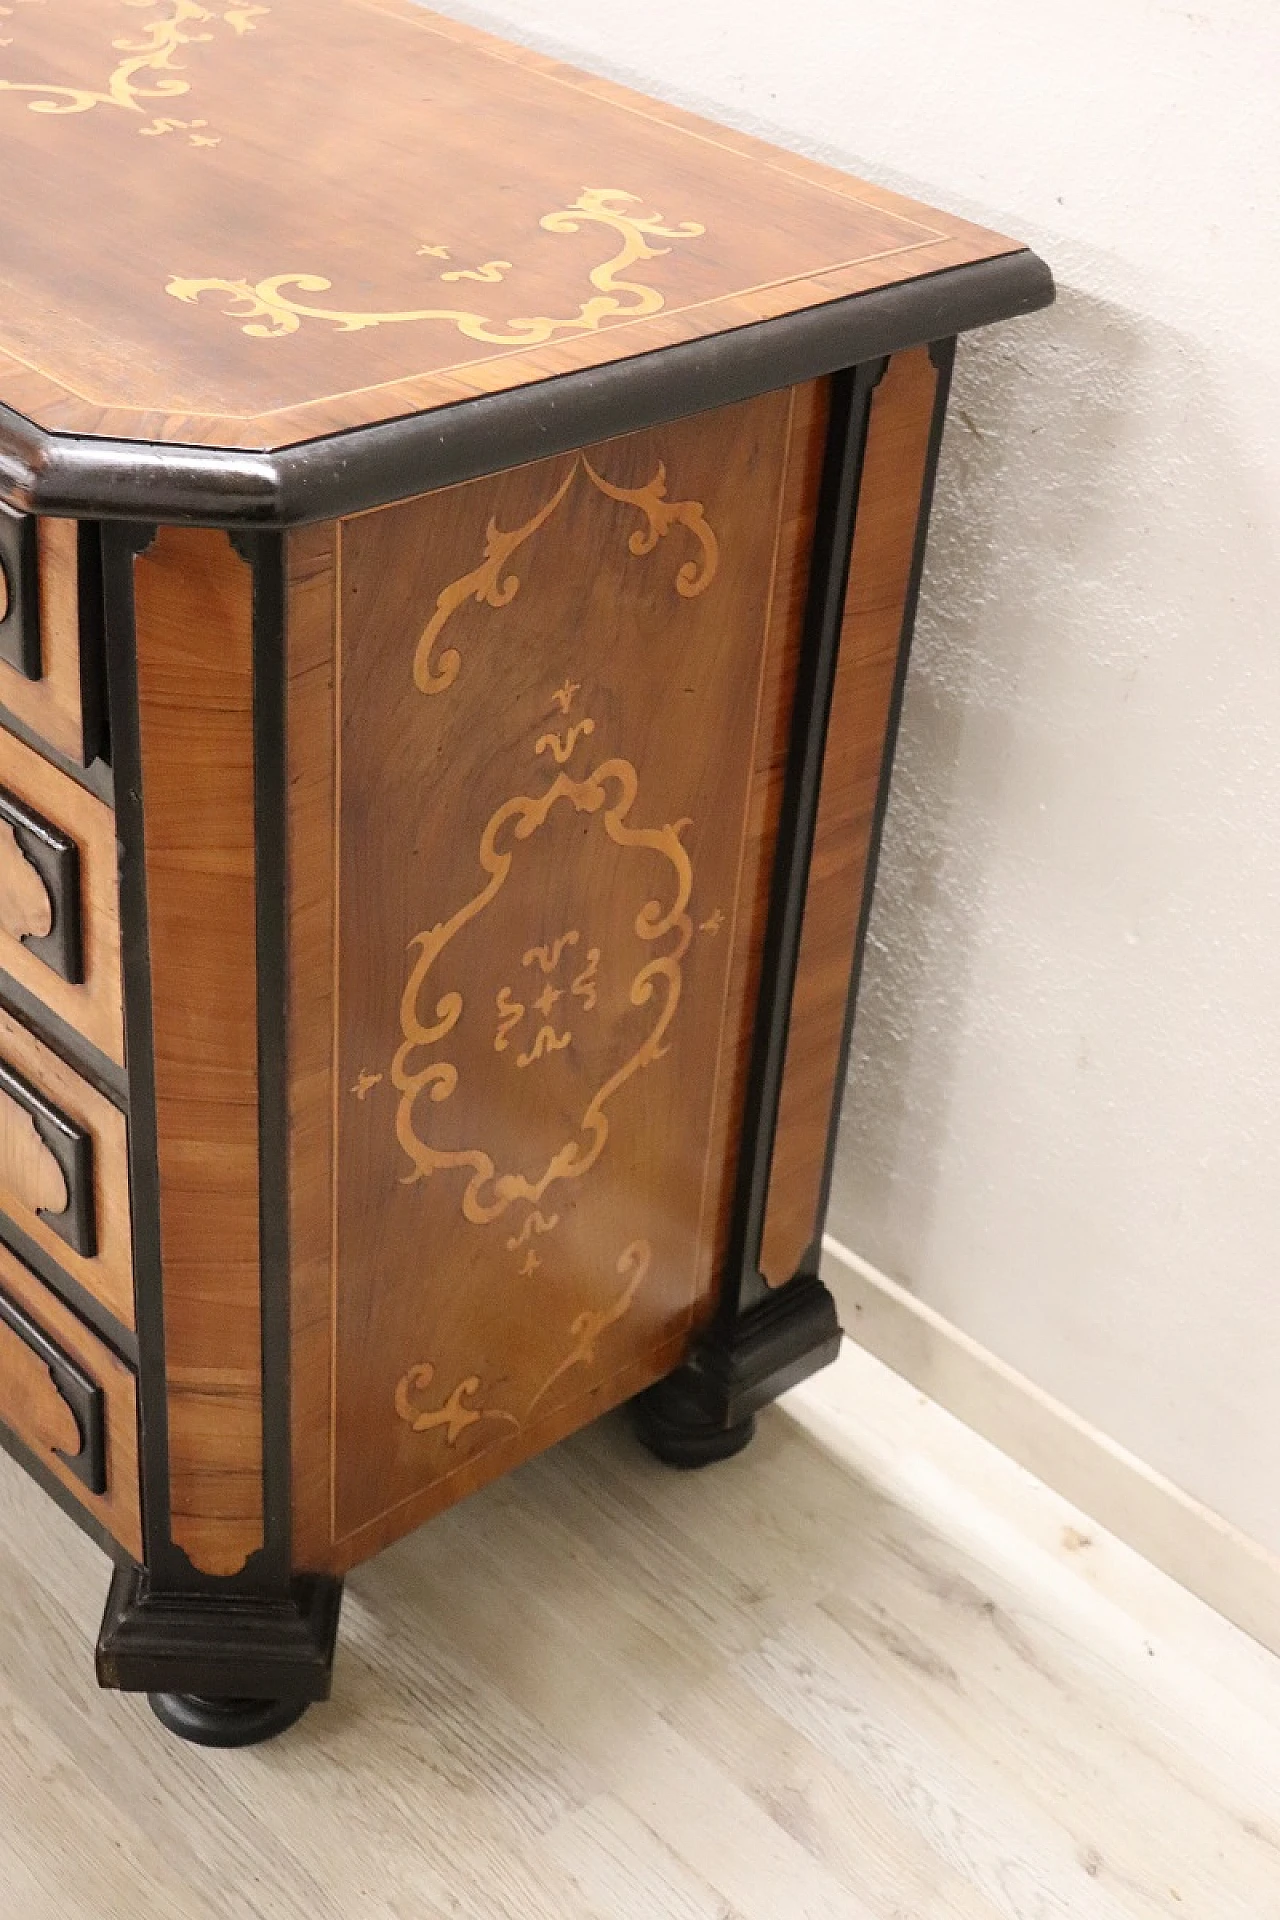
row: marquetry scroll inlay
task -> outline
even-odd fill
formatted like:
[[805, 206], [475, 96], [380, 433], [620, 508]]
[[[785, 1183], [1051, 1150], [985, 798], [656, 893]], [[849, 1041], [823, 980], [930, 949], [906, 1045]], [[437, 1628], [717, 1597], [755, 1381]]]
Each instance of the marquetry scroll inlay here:
[[6, 1091], [0, 1088], [0, 1190], [15, 1197], [31, 1213], [43, 1212], [56, 1215], [66, 1212], [70, 1197], [65, 1174], [57, 1159], [38, 1132], [33, 1119]]
[[[0, 92], [33, 95], [26, 105], [31, 113], [53, 116], [81, 115], [101, 107], [141, 115], [150, 112], [150, 103], [176, 99], [192, 92], [183, 56], [187, 48], [213, 40], [212, 29], [222, 24], [238, 37], [253, 31], [256, 20], [271, 11], [268, 7], [245, 3], [207, 7], [194, 0], [123, 0], [123, 5], [151, 17], [139, 22], [134, 32], [116, 36], [109, 45], [119, 57], [101, 84], [80, 86], [36, 80], [0, 78]], [[154, 136], [183, 131], [193, 146], [216, 146], [219, 137], [208, 132], [205, 119], [184, 120], [156, 117], [136, 132]]]
[[[579, 725], [551, 780], [541, 790], [516, 794], [496, 808], [482, 830], [476, 859], [486, 882], [447, 919], [413, 936], [416, 958], [403, 993], [400, 1012], [402, 1039], [390, 1071], [398, 1095], [396, 1136], [411, 1164], [410, 1182], [456, 1171], [466, 1176], [459, 1202], [465, 1219], [485, 1226], [522, 1201], [536, 1208], [557, 1185], [582, 1179], [598, 1163], [610, 1135], [609, 1104], [626, 1084], [665, 1055], [682, 991], [682, 963], [694, 931], [688, 908], [695, 878], [682, 838], [688, 819], [649, 828], [631, 823], [639, 800], [640, 776], [631, 760], [609, 755], [586, 765], [590, 735]], [[629, 983], [628, 1004], [648, 1014], [645, 1036], [587, 1096], [576, 1128], [539, 1167], [501, 1169], [482, 1141], [459, 1147], [441, 1143], [436, 1109], [445, 1108], [459, 1087], [460, 1067], [442, 1054], [468, 1007], [466, 981], [448, 976], [449, 946], [468, 925], [493, 909], [517, 860], [536, 857], [539, 833], [566, 808], [595, 824], [616, 848], [646, 856], [637, 874], [638, 898], [632, 929], [641, 946], [641, 963]], [[585, 1014], [597, 1006], [600, 948], [574, 926], [549, 943], [524, 950], [521, 963], [542, 986], [537, 996], [522, 1000], [506, 985], [497, 993], [495, 1051], [511, 1053], [518, 1072], [572, 1045], [572, 1030], [559, 1011], [562, 998]], [[654, 854], [663, 864], [667, 884], [655, 894]], [[516, 1028], [523, 1028], [532, 1009], [535, 1018], [527, 1039], [517, 1050]]]
[[441, 1405], [435, 1408], [423, 1407], [414, 1397], [429, 1390], [434, 1382], [435, 1368], [429, 1361], [411, 1367], [397, 1384], [394, 1399], [396, 1415], [416, 1432], [441, 1431], [448, 1446], [453, 1447], [468, 1428], [486, 1420], [494, 1420], [519, 1427], [516, 1417], [504, 1410], [477, 1407], [469, 1403], [481, 1389], [480, 1376], [472, 1375], [459, 1382]]
[[579, 1311], [568, 1328], [569, 1346], [536, 1388], [519, 1418], [508, 1409], [473, 1404], [482, 1387], [481, 1377], [474, 1373], [461, 1380], [438, 1406], [423, 1405], [421, 1397], [433, 1389], [437, 1370], [431, 1361], [411, 1366], [398, 1381], [393, 1396], [396, 1416], [417, 1434], [430, 1432], [442, 1435], [447, 1447], [454, 1448], [464, 1433], [485, 1420], [506, 1424], [519, 1431], [564, 1376], [580, 1367], [595, 1366], [598, 1346], [604, 1334], [628, 1316], [652, 1264], [652, 1248], [647, 1240], [632, 1241], [617, 1258], [616, 1271], [625, 1284], [612, 1300], [603, 1307]]
[[0, 821], [0, 928], [16, 939], [43, 938], [51, 932], [54, 918], [53, 907], [44, 879], [27, 858], [17, 841], [13, 828], [9, 823]]
[[641, 1239], [630, 1244], [619, 1257], [616, 1270], [625, 1280], [625, 1285], [610, 1304], [600, 1309], [582, 1311], [572, 1321], [569, 1331], [571, 1342], [569, 1350], [536, 1391], [527, 1410], [526, 1418], [563, 1376], [577, 1367], [589, 1367], [595, 1364], [597, 1343], [609, 1328], [623, 1320], [630, 1311], [647, 1275], [652, 1259], [651, 1247]]
[[[675, 592], [688, 600], [699, 596], [714, 582], [719, 564], [719, 542], [697, 500], [668, 501], [665, 463], [660, 462], [651, 480], [640, 488], [612, 485], [580, 452], [550, 496], [532, 517], [514, 530], [502, 530], [490, 519], [487, 529], [482, 563], [443, 589], [419, 641], [414, 664], [414, 682], [422, 693], [441, 694], [455, 682], [461, 665], [460, 652], [450, 646], [435, 660], [434, 650], [452, 616], [469, 600], [498, 610], [509, 606], [520, 591], [520, 576], [504, 571], [515, 553], [550, 521], [581, 472], [602, 495], [640, 512], [646, 524], [631, 532], [627, 549], [636, 557], [648, 556], [676, 525], [683, 527], [698, 544], [700, 558], [683, 561], [675, 576]], [[537, 744], [537, 752], [550, 751], [563, 765], [576, 743], [572, 727], [565, 734], [545, 733]], [[568, 680], [552, 696], [552, 703], [565, 718], [580, 686]], [[580, 721], [577, 738], [593, 729], [594, 721]]]
[[[319, 274], [286, 272], [256, 280], [171, 276], [164, 290], [175, 299], [194, 305], [208, 292], [225, 296], [224, 316], [240, 321], [242, 332], [254, 338], [276, 340], [297, 333], [305, 321], [319, 322], [344, 332], [394, 325], [445, 322], [467, 339], [494, 345], [527, 347], [545, 344], [560, 334], [595, 331], [608, 322], [645, 318], [663, 310], [667, 298], [657, 287], [628, 275], [634, 267], [663, 258], [672, 249], [650, 245], [651, 239], [694, 240], [707, 230], [695, 221], [666, 226], [661, 214], [627, 211], [642, 204], [637, 196], [618, 189], [586, 188], [573, 203], [542, 216], [540, 229], [555, 235], [576, 235], [586, 226], [598, 225], [613, 233], [620, 243], [614, 253], [586, 275], [593, 292], [571, 316], [531, 315], [499, 320], [479, 312], [439, 303], [385, 311], [319, 306], [296, 299], [286, 288], [305, 295], [331, 292], [334, 282]], [[445, 270], [438, 277], [442, 282], [504, 282], [513, 263], [494, 259], [478, 269]], [[416, 248], [417, 257], [441, 258], [445, 250], [430, 246]]]
[[[551, 1023], [553, 1016], [562, 1023], [575, 1009], [590, 1014], [598, 1003], [597, 979], [602, 950], [596, 945], [587, 950], [585, 959], [572, 951], [580, 945], [580, 932], [573, 928], [550, 945], [531, 948], [522, 957], [523, 968], [538, 967], [544, 976], [560, 975], [561, 985], [552, 977], [546, 977], [540, 991], [527, 1002], [517, 999], [511, 986], [503, 985], [496, 996], [497, 1027], [493, 1043], [495, 1052], [507, 1052], [529, 1014], [541, 1016], [530, 1042], [514, 1056], [517, 1068], [524, 1069], [551, 1053], [565, 1050], [572, 1045], [572, 1030], [559, 1031]], [[564, 1012], [556, 1012], [565, 1003]]]

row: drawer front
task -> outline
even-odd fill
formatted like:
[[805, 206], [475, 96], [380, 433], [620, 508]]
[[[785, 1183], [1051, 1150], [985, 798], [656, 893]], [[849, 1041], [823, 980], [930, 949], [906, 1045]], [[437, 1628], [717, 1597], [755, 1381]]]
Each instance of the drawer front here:
[[0, 661], [27, 680], [39, 680], [42, 670], [38, 597], [37, 525], [33, 518], [0, 505]]
[[6, 1248], [0, 1245], [0, 1420], [136, 1559], [142, 1556], [138, 1467], [136, 1388], [132, 1371]]
[[123, 1325], [134, 1325], [126, 1121], [118, 1110], [4, 1010], [0, 1008], [0, 1210]]
[[0, 707], [72, 761], [88, 767], [102, 750], [101, 585], [94, 531], [72, 521], [42, 520], [0, 508]]
[[105, 1054], [123, 1065], [123, 1023], [114, 812], [14, 737], [0, 729], [0, 967]]

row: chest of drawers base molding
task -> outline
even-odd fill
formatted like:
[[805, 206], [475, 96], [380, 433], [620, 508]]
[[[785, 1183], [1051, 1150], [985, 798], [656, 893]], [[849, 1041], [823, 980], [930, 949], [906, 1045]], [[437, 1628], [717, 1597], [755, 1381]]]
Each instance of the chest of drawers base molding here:
[[[1047, 303], [1048, 271], [1017, 244], [387, 0], [279, 0], [247, 49], [200, 42], [201, 141], [174, 147], [175, 177], [241, 205], [250, 162], [244, 62], [256, 60], [280, 139], [307, 147], [308, 91], [354, 30], [381, 92], [376, 143], [349, 89], [334, 87], [362, 218], [348, 280], [379, 288], [375, 304], [346, 310], [340, 274], [229, 280], [143, 280], [131, 255], [94, 322], [131, 335], [112, 385], [62, 337], [32, 372], [20, 316], [0, 316], [0, 555], [13, 554], [15, 630], [0, 634], [0, 968], [0, 1149], [0, 1418], [6, 1445], [117, 1558], [96, 1657], [102, 1684], [156, 1695], [166, 1725], [214, 1745], [264, 1738], [328, 1692], [344, 1573], [519, 1462], [625, 1401], [644, 1444], [673, 1465], [707, 1465], [747, 1445], [758, 1410], [836, 1354], [841, 1330], [817, 1269], [857, 982], [957, 334]], [[586, 173], [606, 149], [638, 195], [569, 184], [535, 138], [549, 112]], [[470, 132], [477, 89], [530, 163], [518, 192]], [[468, 182], [441, 233], [420, 232], [423, 180]], [[149, 164], [91, 106], [83, 130], [122, 173]], [[156, 246], [187, 262], [213, 229], [185, 229], [182, 193]], [[393, 296], [404, 222], [427, 294]], [[430, 63], [439, 113], [424, 130], [411, 75]], [[291, 77], [286, 50], [306, 42], [308, 84]]]

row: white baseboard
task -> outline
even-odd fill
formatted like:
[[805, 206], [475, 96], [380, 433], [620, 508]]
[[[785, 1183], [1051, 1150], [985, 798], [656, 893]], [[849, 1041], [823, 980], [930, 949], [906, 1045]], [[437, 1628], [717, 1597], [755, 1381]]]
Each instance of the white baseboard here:
[[834, 1295], [848, 1336], [1267, 1648], [1280, 1655], [1280, 1560], [1078, 1416], [831, 1236], [825, 1238], [822, 1276]]

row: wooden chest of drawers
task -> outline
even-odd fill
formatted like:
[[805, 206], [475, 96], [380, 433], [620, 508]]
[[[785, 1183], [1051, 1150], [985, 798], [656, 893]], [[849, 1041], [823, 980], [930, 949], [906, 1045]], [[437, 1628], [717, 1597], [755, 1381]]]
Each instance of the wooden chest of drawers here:
[[25, 191], [6, 202], [0, 382], [0, 1436], [117, 1559], [97, 1656], [103, 1684], [145, 1691], [175, 1730], [212, 1743], [263, 1738], [327, 1693], [342, 1574], [408, 1529], [623, 1400], [661, 1458], [699, 1466], [746, 1444], [757, 1409], [835, 1354], [840, 1330], [817, 1271], [834, 1123], [956, 334], [1046, 303], [1048, 271], [1017, 244], [391, 0], [286, 0], [233, 8], [163, 0], [51, 0], [14, 17], [0, 60], [0, 154]]

